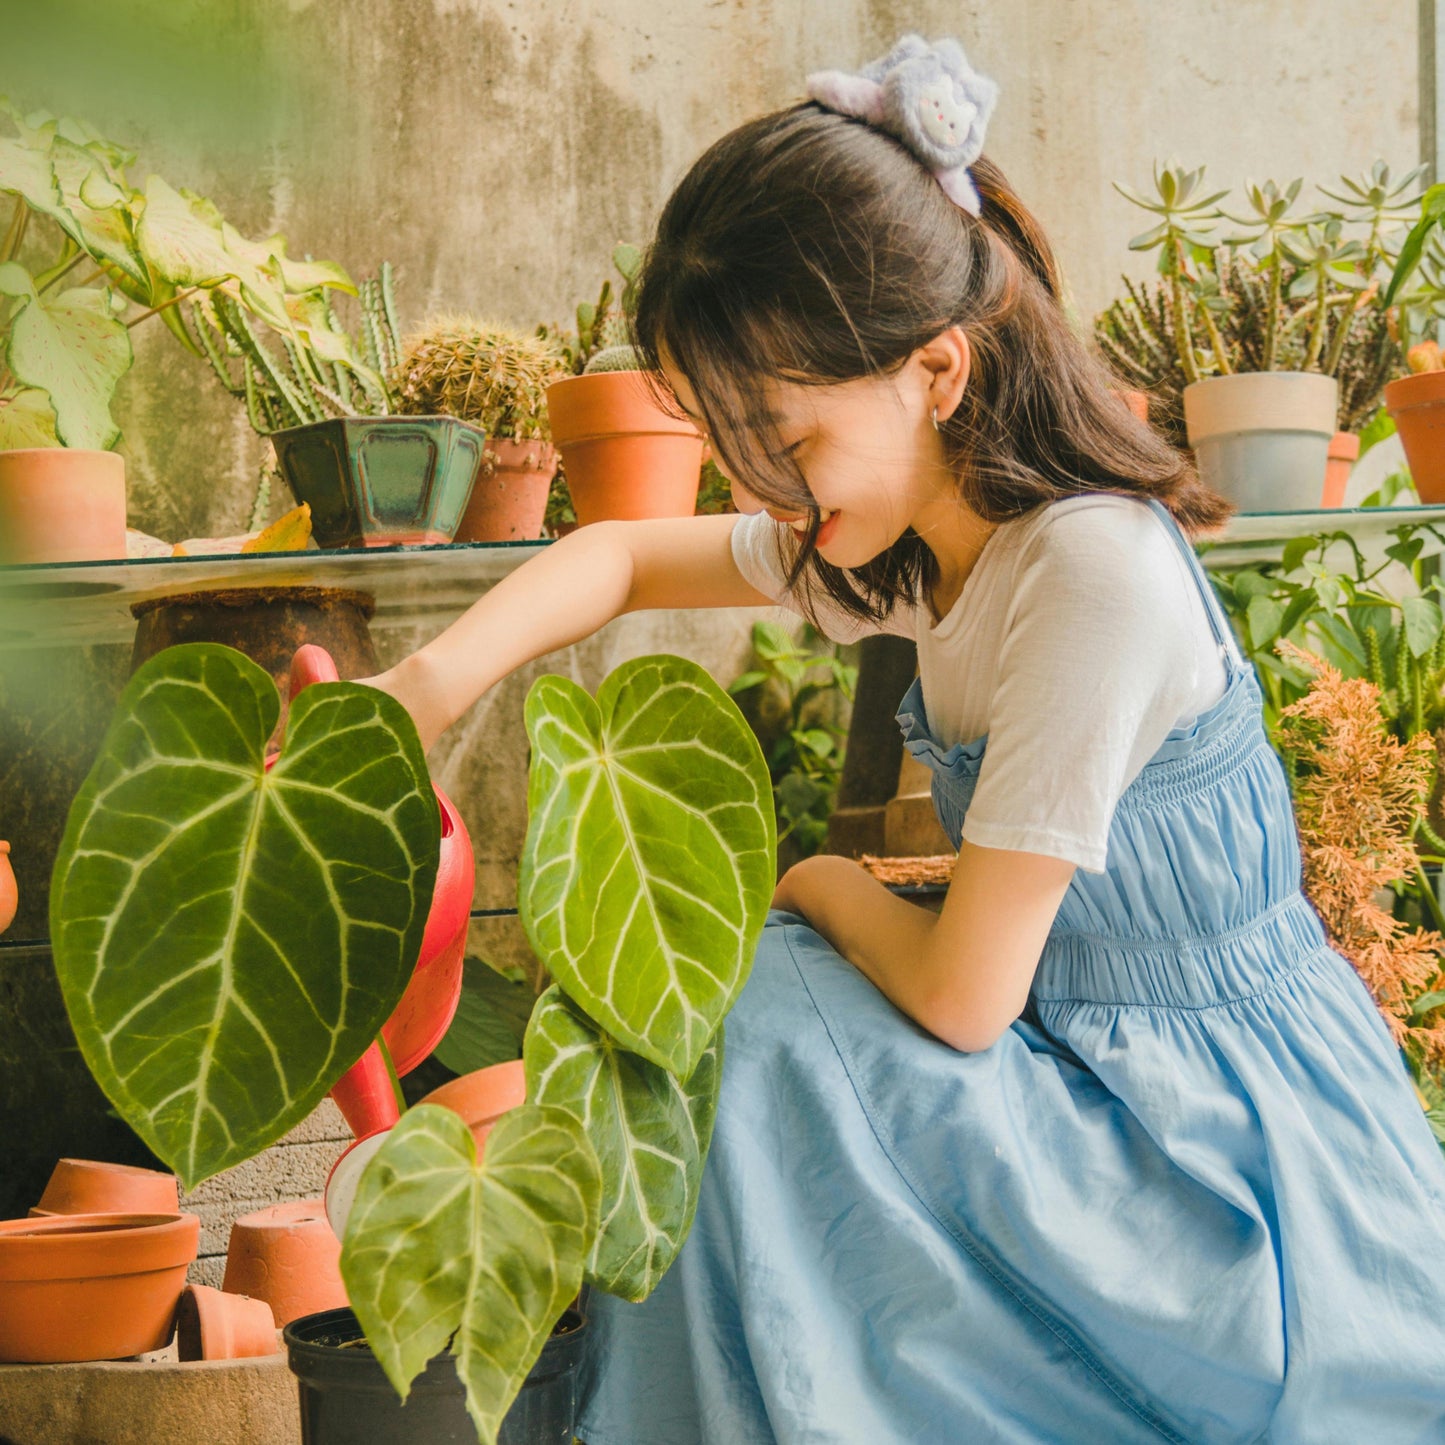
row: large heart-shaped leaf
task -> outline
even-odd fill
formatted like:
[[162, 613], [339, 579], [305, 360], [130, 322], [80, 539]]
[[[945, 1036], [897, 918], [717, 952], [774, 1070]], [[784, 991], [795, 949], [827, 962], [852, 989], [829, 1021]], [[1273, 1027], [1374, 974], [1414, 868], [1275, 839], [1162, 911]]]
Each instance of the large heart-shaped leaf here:
[[57, 446], [59, 442], [55, 429], [55, 417], [46, 392], [36, 389], [26, 389], [9, 398], [0, 399], [0, 450]]
[[717, 1106], [723, 1051], [723, 1031], [720, 1027], [685, 1086], [665, 1070], [617, 1046], [554, 985], [537, 1003], [525, 1044], [528, 1099], [565, 1108], [579, 1117], [598, 1155], [603, 1177], [599, 1232], [587, 1264], [588, 1281], [611, 1293], [636, 1302], [646, 1298], [672, 1263], [690, 1231]]
[[348, 1295], [377, 1359], [404, 1400], [412, 1379], [450, 1342], [473, 1421], [483, 1442], [494, 1442], [502, 1421], [561, 1313], [580, 1287], [588, 1243], [596, 1229], [600, 1186], [597, 1160], [579, 1122], [565, 1110], [528, 1104], [505, 1114], [489, 1135], [480, 1162], [470, 1130], [453, 1112], [423, 1104], [407, 1112], [366, 1168], [348, 1222], [340, 1266]]
[[280, 710], [277, 689], [263, 669], [230, 648], [192, 643], [166, 650], [140, 668], [124, 691], [99, 755], [71, 810], [51, 885], [51, 929], [56, 968], [81, 1051], [98, 1082], [128, 1122], [189, 1186], [254, 1154], [302, 1120], [372, 1040], [399, 999], [418, 954], [437, 869], [440, 819], [415, 727], [399, 703], [377, 690], [349, 683], [310, 686], [293, 700], [283, 752], [269, 773], [263, 755]]
[[75, 223], [66, 211], [49, 152], [50, 137], [38, 145], [27, 145], [6, 137], [0, 137], [0, 191], [18, 194], [33, 209], [52, 218], [67, 229]]
[[257, 267], [226, 249], [220, 223], [208, 201], [180, 194], [159, 177], [151, 175], [147, 182], [144, 207], [136, 224], [135, 233], [139, 248], [153, 275], [180, 288], [195, 286], [207, 287], [232, 277], [259, 285]]
[[46, 391], [56, 418], [57, 436], [69, 447], [106, 449], [118, 439], [119, 431], [108, 409], [117, 383], [132, 364], [133, 354], [128, 330], [111, 312], [106, 292], [88, 288], [74, 288], [53, 299], [42, 297], [28, 300], [13, 318], [8, 353], [9, 367], [22, 384]]
[[731, 700], [700, 666], [679, 657], [640, 658], [614, 670], [593, 699], [574, 681], [541, 677], [529, 692], [525, 716], [532, 747], [528, 827], [519, 880], [519, 911], [534, 949], [560, 985], [620, 1043], [685, 1079], [691, 1074], [745, 981], [775, 883], [775, 829], [770, 780], [758, 743]]

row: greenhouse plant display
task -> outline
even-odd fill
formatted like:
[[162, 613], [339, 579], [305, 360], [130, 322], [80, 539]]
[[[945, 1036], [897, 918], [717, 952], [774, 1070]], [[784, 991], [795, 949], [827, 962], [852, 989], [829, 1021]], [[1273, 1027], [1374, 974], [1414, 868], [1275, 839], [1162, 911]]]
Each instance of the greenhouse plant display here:
[[[1206, 192], [1203, 167], [1190, 171], [1172, 163], [1155, 167], [1155, 196], [1147, 197], [1119, 184], [1120, 193], [1158, 219], [1156, 224], [1130, 242], [1132, 250], [1158, 250], [1159, 283], [1153, 288], [1126, 282], [1127, 294], [1097, 318], [1094, 336], [1117, 371], [1155, 397], [1155, 419], [1175, 442], [1193, 445], [1204, 479], [1246, 511], [1313, 509], [1321, 504], [1331, 441], [1337, 430], [1355, 431], [1376, 413], [1382, 387], [1404, 367], [1399, 315], [1380, 296], [1404, 227], [1419, 207], [1410, 197], [1420, 171], [1396, 179], [1382, 162], [1361, 178], [1342, 178], [1337, 189], [1320, 188], [1334, 207], [1296, 215], [1302, 182], [1249, 184], [1242, 214], [1220, 207], [1228, 192]], [[1241, 229], [1221, 237], [1216, 226], [1226, 219]]]
[[259, 330], [291, 328], [290, 309], [319, 304], [326, 290], [350, 288], [345, 272], [330, 263], [290, 260], [280, 236], [252, 242], [229, 227], [212, 204], [153, 175], [138, 189], [126, 176], [135, 157], [74, 119], [21, 113], [6, 104], [1, 111], [11, 133], [0, 135], [0, 194], [14, 199], [0, 223], [0, 562], [62, 561], [122, 557], [126, 552], [124, 467], [110, 405], [117, 385], [133, 363], [131, 331], [155, 316], [197, 355], [201, 347], [181, 317], [182, 302], [226, 305]]
[[[428, 1373], [455, 1378], [479, 1439], [498, 1440], [510, 1405], [583, 1282], [641, 1299], [674, 1259], [691, 1221], [716, 1102], [724, 1017], [745, 980], [774, 884], [775, 842], [770, 782], [757, 742], [725, 693], [695, 664], [657, 656], [624, 664], [592, 696], [564, 678], [541, 678], [526, 703], [533, 758], [519, 903], [530, 941], [555, 982], [536, 1004], [526, 1038], [527, 1102], [500, 1117], [480, 1160], [468, 1125], [448, 1109], [424, 1104], [401, 1114], [363, 1175], [345, 1231], [342, 1275], [379, 1371], [400, 1391], [446, 1349]], [[84, 1057], [116, 1107], [188, 1186], [258, 1151], [303, 1116], [370, 1043], [400, 996], [417, 952], [437, 864], [438, 814], [414, 729], [390, 697], [356, 684], [314, 684], [296, 698], [279, 760], [266, 772], [264, 750], [280, 706], [273, 684], [254, 664], [228, 649], [198, 644], [161, 653], [134, 676], [68, 824], [51, 898], [56, 965]], [[142, 830], [121, 824], [139, 808], [156, 820]], [[632, 988], [615, 987], [623, 956]]]

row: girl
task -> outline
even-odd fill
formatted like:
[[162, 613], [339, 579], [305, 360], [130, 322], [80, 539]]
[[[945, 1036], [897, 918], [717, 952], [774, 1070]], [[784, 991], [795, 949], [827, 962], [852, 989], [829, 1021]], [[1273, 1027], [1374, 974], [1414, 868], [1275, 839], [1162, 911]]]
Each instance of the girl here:
[[636, 609], [785, 603], [842, 640], [884, 629], [917, 639], [921, 675], [900, 706], [907, 748], [933, 772], [935, 803], [960, 855], [941, 914], [918, 910], [839, 857], [810, 858], [783, 877], [749, 982], [729, 1019], [723, 1095], [693, 1234], [659, 1290], [641, 1306], [593, 1297], [591, 1380], [581, 1433], [590, 1445], [751, 1445], [755, 1442], [1368, 1442], [1445, 1441], [1445, 1167], [1381, 1018], [1304, 898], [1286, 778], [1260, 727], [1260, 697], [1184, 535], [1226, 515], [1182, 458], [1130, 417], [1064, 319], [1054, 261], [1038, 226], [979, 147], [993, 92], [953, 46], [910, 40], [859, 76], [815, 76], [812, 101], [744, 125], [705, 153], [667, 203], [639, 285], [636, 339], [710, 441], [745, 515], [589, 526], [503, 581], [441, 637], [376, 681], [407, 703], [428, 743], [508, 671]]

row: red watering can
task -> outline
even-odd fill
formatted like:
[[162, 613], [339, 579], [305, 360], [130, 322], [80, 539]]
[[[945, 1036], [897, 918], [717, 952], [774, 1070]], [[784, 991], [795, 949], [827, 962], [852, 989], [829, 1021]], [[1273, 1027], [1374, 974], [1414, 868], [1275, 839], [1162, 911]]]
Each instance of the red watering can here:
[[[420, 951], [409, 985], [381, 1032], [399, 1078], [412, 1071], [433, 1051], [452, 1022], [460, 997], [468, 923], [474, 892], [474, 855], [468, 832], [453, 804], [440, 789], [435, 789], [441, 815], [441, 840], [438, 872]], [[383, 1132], [399, 1121], [398, 1105], [380, 1047], [374, 1042], [330, 1091], [358, 1142]], [[331, 656], [318, 645], [305, 645], [294, 654], [290, 674], [290, 697], [312, 683], [340, 680]], [[340, 1163], [346, 1162], [358, 1146], [352, 1145]]]

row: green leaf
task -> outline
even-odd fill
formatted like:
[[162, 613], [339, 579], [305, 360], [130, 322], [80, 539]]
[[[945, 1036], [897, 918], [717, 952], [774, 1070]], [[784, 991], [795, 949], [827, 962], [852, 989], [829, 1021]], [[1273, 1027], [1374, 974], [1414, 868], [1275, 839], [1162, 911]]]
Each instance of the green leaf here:
[[676, 1257], [690, 1229], [696, 1209], [702, 1172], [713, 1128], [721, 1076], [723, 1032], [720, 1028], [685, 1086], [665, 1070], [618, 1046], [554, 985], [539, 1000], [526, 1040], [527, 1097], [536, 1103], [560, 1106], [580, 1118], [601, 1164], [601, 1227], [587, 1265], [587, 1279], [603, 1290], [634, 1302], [646, 1299]]
[[1401, 604], [1407, 642], [1411, 654], [1416, 657], [1422, 657], [1433, 648], [1442, 631], [1442, 613], [1439, 605], [1429, 598], [1413, 596], [1405, 598]]
[[576, 683], [557, 677], [541, 677], [528, 694], [525, 717], [532, 748], [528, 830], [519, 874], [519, 910], [533, 950], [567, 992], [619, 1042], [686, 1079], [746, 980], [774, 886], [775, 844], [771, 783], [757, 740], [729, 698], [702, 668], [678, 657], [639, 658], [612, 672], [593, 699]]
[[1412, 566], [1419, 556], [1424, 547], [1424, 539], [1418, 536], [1402, 536], [1399, 540], [1385, 549], [1386, 556], [1406, 567]]
[[536, 998], [529, 986], [509, 979], [481, 960], [467, 958], [459, 1004], [451, 1026], [433, 1054], [441, 1064], [461, 1075], [521, 1057], [522, 1043]]
[[1411, 1006], [1411, 1020], [1422, 1017], [1431, 1011], [1445, 1005], [1445, 991], [1438, 990], [1427, 993], [1412, 1001]]
[[1360, 460], [1364, 457], [1371, 448], [1396, 433], [1395, 423], [1388, 410], [1382, 405], [1364, 426], [1360, 428]]
[[1413, 226], [1401, 247], [1393, 273], [1381, 301], [1382, 306], [1393, 305], [1400, 290], [1410, 277], [1418, 265], [1426, 243], [1445, 211], [1445, 183], [1430, 186], [1422, 199], [1420, 219]]
[[147, 180], [144, 207], [136, 224], [136, 240], [152, 275], [182, 289], [194, 286], [210, 287], [229, 277], [262, 286], [256, 267], [227, 251], [220, 226], [212, 217], [208, 203], [179, 194], [157, 175]]
[[53, 299], [41, 298], [26, 303], [12, 320], [8, 362], [20, 383], [44, 390], [49, 396], [61, 442], [70, 447], [104, 449], [114, 444], [120, 433], [108, 409], [115, 387], [132, 363], [133, 356], [128, 329], [110, 313], [105, 291], [77, 287]]
[[68, 231], [75, 224], [65, 208], [46, 142], [45, 148], [35, 148], [5, 137], [0, 137], [0, 191], [20, 195], [33, 210], [50, 217]]
[[23, 266], [12, 261], [0, 264], [0, 295], [17, 298], [27, 297], [34, 298], [36, 294], [36, 287], [33, 279]]
[[598, 1227], [599, 1164], [580, 1123], [564, 1109], [527, 1104], [506, 1113], [490, 1133], [480, 1162], [470, 1131], [451, 1110], [423, 1103], [403, 1115], [362, 1175], [345, 1233], [340, 1266], [348, 1296], [376, 1358], [404, 1401], [412, 1381], [435, 1355], [449, 1347], [465, 1389], [468, 1410], [482, 1442], [492, 1442], [559, 1316], [580, 1288], [588, 1245]]
[[38, 389], [27, 389], [8, 399], [0, 400], [0, 451], [17, 449], [60, 445], [55, 429], [55, 417], [46, 392]]
[[735, 696], [767, 681], [769, 673], [759, 670], [752, 670], [743, 673], [730, 684], [727, 689], [729, 695]]
[[1299, 568], [1306, 557], [1318, 544], [1314, 537], [1308, 535], [1292, 538], [1286, 542], [1282, 554], [1282, 568], [1284, 572], [1289, 573]]
[[89, 150], [57, 136], [52, 149], [55, 176], [72, 223], [66, 228], [74, 240], [91, 256], [122, 270], [138, 287], [148, 287], [149, 279], [144, 262], [137, 249], [129, 207], [132, 198], [111, 181], [100, 159]]
[[52, 879], [51, 928], [56, 969], [82, 1054], [118, 1111], [188, 1187], [259, 1152], [304, 1118], [371, 1042], [403, 992], [418, 953], [437, 867], [441, 823], [415, 726], [398, 703], [374, 689], [350, 683], [312, 685], [292, 702], [284, 750], [269, 773], [263, 758], [281, 703], [268, 673], [234, 650], [209, 643], [169, 647], [140, 668], [124, 690], [102, 748], [71, 810]]
[[1257, 571], [1245, 568], [1233, 576], [1233, 591], [1240, 607], [1247, 606], [1251, 599], [1258, 596], [1271, 594], [1275, 588], [1275, 582]]
[[767, 661], [794, 655], [796, 649], [792, 638], [786, 630], [777, 624], [769, 622], [756, 622], [752, 630], [752, 645], [754, 651], [760, 659]]
[[1271, 645], [1278, 636], [1284, 613], [1282, 605], [1273, 597], [1255, 596], [1249, 603], [1246, 612], [1247, 622], [1252, 648], [1263, 649]]

